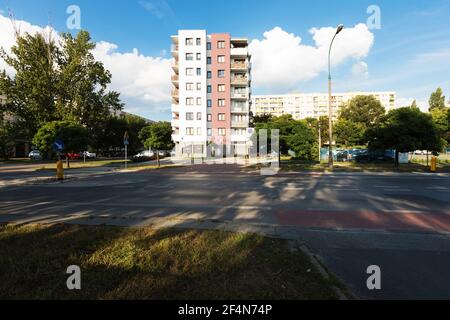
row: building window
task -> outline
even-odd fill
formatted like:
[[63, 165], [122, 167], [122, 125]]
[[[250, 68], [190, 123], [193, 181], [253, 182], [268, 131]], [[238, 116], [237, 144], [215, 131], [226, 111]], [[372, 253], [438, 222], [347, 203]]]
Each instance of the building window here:
[[225, 56], [223, 55], [219, 55], [217, 59], [218, 63], [225, 63]]
[[212, 87], [213, 86], [209, 85], [207, 87], [207, 93], [212, 93]]
[[186, 129], [186, 135], [190, 136], [194, 135], [194, 129], [195, 128], [189, 127], [187, 128]]
[[196, 56], [197, 61], [200, 61], [201, 59], [201, 53], [197, 53]]
[[221, 107], [225, 107], [225, 99], [219, 99], [218, 102], [218, 106]]
[[211, 64], [212, 62], [211, 57], [207, 57], [207, 64]]
[[224, 78], [225, 76], [225, 70], [218, 70], [218, 77], [220, 78]]
[[193, 53], [186, 53], [186, 61], [192, 61], [193, 59]]
[[186, 112], [186, 120], [190, 120], [188, 121], [194, 120], [194, 114], [192, 112], [188, 112], [187, 114]]
[[197, 76], [201, 76], [201, 68], [197, 68], [196, 71]]
[[219, 128], [218, 131], [219, 136], [225, 136], [226, 134], [226, 129], [224, 128]]
[[225, 41], [218, 41], [217, 46], [218, 49], [225, 49]]
[[219, 114], [218, 115], [218, 120], [221, 121], [225, 121], [225, 114], [221, 113]]
[[225, 92], [225, 85], [223, 84], [219, 84], [218, 87], [218, 92]]
[[193, 68], [186, 68], [186, 76], [192, 76], [193, 74]]
[[186, 98], [186, 105], [193, 105], [194, 103], [194, 98]]
[[208, 42], [207, 45], [207, 50], [211, 50], [211, 42]]
[[202, 114], [203, 113], [199, 112], [197, 114], [197, 120], [202, 120]]
[[187, 91], [191, 91], [194, 90], [194, 84], [192, 83], [186, 83], [186, 89]]
[[212, 77], [212, 72], [211, 71], [207, 71], [207, 79], [211, 79]]
[[196, 45], [199, 46], [201, 45], [201, 38], [196, 38]]
[[212, 116], [213, 115], [209, 114], [207, 116], [207, 121], [210, 122], [212, 121]]
[[210, 128], [207, 129], [207, 134], [208, 136], [212, 136], [212, 129]]
[[186, 42], [185, 40], [186, 46], [192, 46], [193, 44], [193, 38], [186, 38]]
[[245, 94], [246, 92], [246, 87], [235, 87], [234, 92], [234, 93], [239, 94]]
[[213, 100], [209, 99], [207, 101], [207, 107], [212, 107], [212, 101]]
[[201, 89], [201, 83], [199, 82], [197, 82], [196, 87], [197, 91], [200, 91]]
[[197, 135], [201, 135], [202, 134], [201, 131], [202, 133], [201, 127], [197, 127]]
[[199, 96], [196, 100], [196, 103], [199, 107], [202, 103], [201, 99]]

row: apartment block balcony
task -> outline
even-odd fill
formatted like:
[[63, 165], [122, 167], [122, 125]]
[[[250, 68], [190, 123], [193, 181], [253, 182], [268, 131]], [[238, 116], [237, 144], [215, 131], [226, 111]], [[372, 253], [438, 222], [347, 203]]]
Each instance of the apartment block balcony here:
[[174, 113], [178, 113], [180, 112], [180, 108], [179, 103], [180, 102], [172, 100], [171, 112], [172, 111]]
[[241, 47], [237, 48], [232, 48], [231, 51], [231, 56], [247, 57], [248, 55], [248, 48], [244, 47]]
[[180, 123], [180, 119], [178, 118], [172, 118], [171, 123], [173, 127], [179, 127]]
[[249, 63], [245, 62], [232, 62], [231, 65], [231, 69], [234, 70], [248, 70], [250, 65]]
[[232, 93], [231, 95], [231, 99], [247, 100], [249, 97], [249, 93], [247, 92], [243, 92], [245, 93]]
[[237, 77], [236, 76], [231, 78], [231, 84], [238, 85], [248, 85], [249, 79], [248, 77], [241, 77], [243, 76]]
[[178, 99], [179, 97], [179, 90], [177, 89], [173, 90], [172, 90], [171, 94], [173, 98], [174, 98]]
[[231, 127], [234, 128], [248, 128], [249, 125], [248, 120], [232, 120], [231, 123]]
[[178, 88], [179, 84], [179, 75], [172, 75], [171, 80], [174, 85]]
[[248, 107], [237, 106], [233, 106], [232, 104], [231, 108], [231, 112], [234, 113], [248, 113]]
[[177, 59], [173, 59], [171, 64], [172, 68], [176, 74], [179, 74], [179, 63]]

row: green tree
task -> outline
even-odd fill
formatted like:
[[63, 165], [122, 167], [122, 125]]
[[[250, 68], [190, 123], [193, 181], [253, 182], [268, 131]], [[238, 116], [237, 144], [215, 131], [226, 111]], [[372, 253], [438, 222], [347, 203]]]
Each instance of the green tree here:
[[27, 129], [26, 138], [31, 139], [40, 127], [44, 126], [48, 122], [65, 120], [84, 125], [92, 132], [96, 129], [98, 121], [105, 118], [111, 110], [118, 110], [122, 108], [118, 92], [107, 92], [107, 87], [111, 80], [111, 74], [105, 70], [102, 64], [94, 59], [92, 52], [96, 45], [91, 40], [88, 32], [82, 31], [74, 38], [69, 34], [62, 34], [60, 43], [56, 44], [50, 34], [46, 35], [39, 33], [35, 35], [26, 34], [18, 37], [16, 45], [11, 48], [12, 54], [7, 54], [5, 50], [0, 49], [0, 56], [15, 72], [13, 76], [9, 76], [4, 69], [0, 74], [0, 91], [8, 97], [9, 105], [9, 112], [13, 114], [17, 122]]
[[429, 111], [431, 111], [435, 109], [445, 109], [445, 97], [441, 88], [438, 88], [436, 91], [431, 94], [429, 101]]
[[340, 119], [335, 125], [334, 131], [335, 131], [337, 143], [344, 145], [345, 147], [358, 145], [362, 143], [364, 135], [366, 129], [364, 124], [343, 119]]
[[318, 144], [314, 130], [310, 127], [306, 121], [302, 120], [303, 121], [295, 121], [295, 124], [293, 126], [292, 134], [286, 138], [288, 147], [296, 153], [296, 157], [303, 160], [313, 161], [318, 158]]
[[366, 128], [370, 128], [376, 125], [385, 114], [386, 110], [374, 96], [360, 95], [355, 97], [342, 106], [339, 118], [355, 123], [359, 123], [363, 124]]
[[59, 113], [59, 118], [84, 125], [88, 128], [94, 129], [99, 121], [108, 117], [111, 111], [121, 110], [123, 106], [119, 99], [119, 93], [112, 91], [107, 93], [107, 87], [111, 81], [111, 76], [110, 72], [106, 70], [101, 62], [95, 60], [92, 52], [95, 48], [95, 43], [91, 41], [90, 34], [86, 31], [80, 31], [75, 38], [69, 33], [62, 33], [63, 45], [60, 51], [59, 57], [57, 91], [57, 109]]
[[15, 138], [15, 130], [14, 125], [10, 122], [5, 121], [0, 119], [0, 158], [7, 160], [12, 156], [15, 143], [14, 144]]
[[427, 150], [437, 152], [443, 151], [444, 143], [440, 136], [439, 131], [432, 119], [431, 115], [423, 113], [417, 108], [406, 107], [393, 110], [383, 117], [378, 125], [368, 130], [366, 134], [369, 142], [369, 148], [377, 150], [396, 149], [395, 163], [398, 167], [398, 154], [401, 153], [411, 152], [415, 150]]
[[[33, 138], [33, 144], [41, 151], [44, 156], [51, 157], [52, 153], [52, 146], [55, 141], [60, 140], [64, 143], [65, 147], [63, 151], [72, 153], [81, 151], [87, 148], [88, 142], [88, 132], [85, 127], [75, 123], [67, 121], [54, 121], [46, 124], [40, 128]], [[69, 167], [69, 160], [68, 165]]]
[[160, 167], [160, 162], [159, 151], [166, 150], [164, 151], [172, 150], [175, 145], [172, 139], [172, 127], [170, 122], [158, 122], [143, 128], [139, 134], [139, 136], [142, 140], [146, 148], [150, 148], [156, 151], [158, 167]]
[[0, 74], [0, 91], [8, 97], [9, 105], [9, 112], [15, 116], [17, 122], [21, 122], [24, 128], [27, 128], [27, 138], [31, 139], [36, 131], [47, 122], [57, 120], [56, 105], [56, 91], [58, 78], [57, 69], [59, 50], [54, 41], [46, 39], [43, 34], [37, 33], [34, 35], [24, 34], [24, 36], [18, 37], [16, 45], [11, 48], [12, 54], [8, 55], [4, 49], [0, 49], [0, 57], [11, 67], [15, 70], [15, 76], [8, 76], [4, 69]]

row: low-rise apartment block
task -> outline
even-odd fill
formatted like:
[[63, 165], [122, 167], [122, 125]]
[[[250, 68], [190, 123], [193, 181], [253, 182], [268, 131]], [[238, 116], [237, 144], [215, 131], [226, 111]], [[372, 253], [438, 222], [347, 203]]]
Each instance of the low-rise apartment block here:
[[176, 36], [172, 36], [173, 73], [172, 78], [173, 87], [172, 94], [172, 117], [173, 139], [176, 144], [175, 148], [177, 156], [196, 154], [207, 155], [207, 147], [213, 144], [223, 145], [237, 153], [245, 153], [248, 139], [249, 116], [251, 93], [251, 57], [248, 51], [248, 40], [241, 38], [232, 38], [228, 33], [208, 34], [206, 30], [180, 30]]
[[[307, 94], [264, 95], [256, 95], [252, 96], [251, 110], [254, 115], [258, 115], [269, 114], [275, 116], [280, 116], [288, 114], [292, 115], [294, 119], [298, 120], [308, 118], [317, 118], [323, 116], [328, 116], [328, 93], [309, 93]], [[334, 93], [331, 100], [333, 116], [334, 120], [338, 117], [339, 111], [342, 105], [358, 95], [371, 95], [378, 99], [385, 108], [387, 112], [395, 108], [396, 92], [349, 92], [347, 93]]]

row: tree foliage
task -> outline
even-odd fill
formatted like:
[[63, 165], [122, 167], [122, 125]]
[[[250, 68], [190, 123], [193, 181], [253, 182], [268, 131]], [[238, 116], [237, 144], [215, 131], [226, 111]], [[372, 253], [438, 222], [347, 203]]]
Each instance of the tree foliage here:
[[167, 122], [157, 122], [145, 127], [140, 131], [139, 136], [141, 140], [146, 148], [150, 148], [157, 151], [158, 167], [160, 164], [158, 151], [166, 150], [172, 150], [175, 145], [172, 139], [172, 127], [171, 123]]
[[431, 94], [429, 101], [429, 110], [430, 112], [436, 109], [445, 109], [445, 97], [443, 94], [442, 88], [438, 88], [436, 91]]
[[38, 130], [48, 122], [57, 121], [68, 121], [82, 125], [88, 128], [91, 132], [95, 131], [97, 122], [107, 116], [111, 110], [118, 110], [122, 108], [118, 92], [107, 92], [107, 86], [111, 81], [111, 74], [104, 68], [102, 62], [95, 61], [92, 52], [95, 47], [87, 31], [80, 31], [75, 38], [68, 34], [62, 34], [58, 43], [49, 36], [39, 33], [35, 35], [26, 34], [18, 37], [16, 45], [11, 48], [12, 54], [7, 54], [5, 50], [0, 50], [0, 56], [16, 73], [12, 76], [7, 74], [5, 70], [0, 73], [0, 91], [8, 97], [8, 111], [13, 114], [17, 121], [27, 127], [27, 138], [31, 139]]
[[344, 119], [339, 119], [334, 128], [337, 143], [345, 146], [345, 147], [349, 146], [353, 146], [362, 144], [366, 128], [364, 124], [358, 122], [354, 122]]
[[393, 110], [383, 117], [378, 125], [368, 130], [367, 134], [367, 138], [369, 142], [369, 148], [383, 150], [390, 149], [394, 149], [398, 152], [404, 153], [419, 150], [427, 150], [437, 152], [441, 152], [445, 144], [440, 137], [439, 131], [429, 114], [422, 113], [418, 108], [405, 107]]
[[377, 124], [386, 112], [385, 108], [381, 104], [374, 96], [362, 95], [355, 97], [342, 106], [339, 118], [355, 123], [359, 123], [363, 124], [366, 128], [370, 128], [377, 125]]
[[88, 142], [88, 132], [86, 128], [76, 123], [65, 121], [53, 121], [47, 123], [38, 130], [33, 139], [33, 144], [41, 151], [44, 156], [51, 156], [52, 152], [52, 146], [55, 141], [59, 140], [63, 142], [65, 146], [63, 151], [68, 152], [78, 152], [86, 149]]

